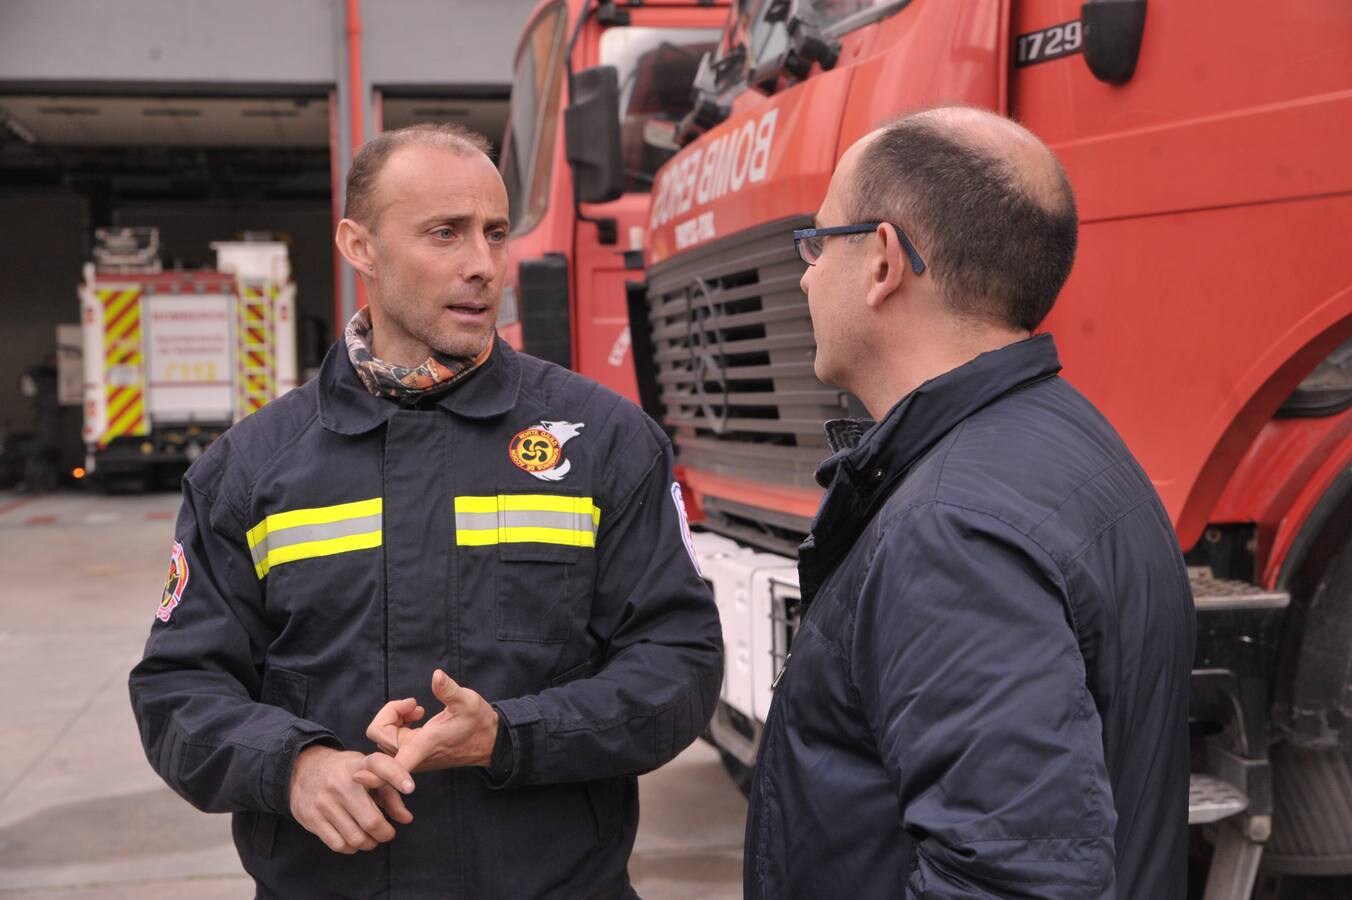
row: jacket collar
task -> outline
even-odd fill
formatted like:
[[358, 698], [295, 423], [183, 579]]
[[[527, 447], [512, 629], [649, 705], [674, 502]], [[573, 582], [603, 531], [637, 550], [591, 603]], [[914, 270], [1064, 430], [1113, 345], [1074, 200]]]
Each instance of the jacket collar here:
[[1061, 368], [1051, 334], [1042, 334], [981, 354], [969, 362], [925, 382], [901, 399], [878, 424], [866, 419], [829, 421], [825, 427], [829, 444], [836, 453], [821, 464], [815, 474], [820, 485], [829, 488], [840, 470], [861, 485], [886, 480], [888, 475], [902, 474], [947, 432], [986, 405], [1013, 389], [1056, 374]]
[[957, 425], [984, 407], [1016, 389], [1056, 375], [1061, 367], [1051, 334], [1041, 334], [981, 355], [961, 366], [925, 382], [903, 398], [877, 424], [866, 419], [843, 419], [826, 422], [825, 430], [834, 454], [817, 468], [817, 483], [828, 489], [808, 537], [799, 552], [804, 601], [808, 600], [832, 564], [851, 544], [911, 467]]
[[[340, 340], [331, 347], [323, 362], [319, 376], [318, 406], [320, 422], [327, 429], [339, 434], [356, 435], [369, 431], [384, 423], [392, 411], [401, 408], [392, 399], [373, 396], [361, 382], [349, 359], [345, 342]], [[466, 418], [485, 419], [500, 416], [515, 407], [521, 382], [521, 364], [519, 356], [501, 337], [496, 337], [493, 351], [480, 368], [435, 402], [437, 407]]]

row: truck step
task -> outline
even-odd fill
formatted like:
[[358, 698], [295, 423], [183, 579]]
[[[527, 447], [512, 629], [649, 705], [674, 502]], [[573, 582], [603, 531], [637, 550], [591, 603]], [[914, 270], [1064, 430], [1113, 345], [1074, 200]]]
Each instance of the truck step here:
[[1196, 608], [1200, 612], [1228, 610], [1277, 609], [1288, 607], [1291, 595], [1285, 591], [1269, 590], [1244, 581], [1217, 578], [1208, 567], [1188, 567], [1188, 573]]
[[1188, 821], [1190, 825], [1203, 824], [1219, 821], [1242, 812], [1248, 807], [1248, 798], [1246, 794], [1230, 783], [1210, 775], [1193, 773], [1190, 777], [1189, 794], [1189, 812]]

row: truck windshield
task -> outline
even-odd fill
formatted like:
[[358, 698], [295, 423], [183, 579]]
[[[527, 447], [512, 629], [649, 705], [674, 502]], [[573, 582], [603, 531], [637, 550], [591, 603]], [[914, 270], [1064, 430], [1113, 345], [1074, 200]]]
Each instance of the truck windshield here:
[[896, 0], [801, 0], [797, 11], [798, 15], [819, 26], [825, 26], [842, 20], [867, 10], [894, 4]]
[[522, 43], [515, 65], [509, 120], [500, 158], [500, 168], [508, 193], [513, 234], [527, 232], [538, 223], [547, 206], [558, 110], [560, 102], [563, 64], [562, 46], [565, 21], [563, 4], [557, 4], [540, 15]]
[[620, 115], [622, 155], [626, 172], [625, 192], [649, 192], [657, 169], [679, 149], [674, 139], [676, 125], [691, 108], [691, 88], [701, 57], [716, 46], [719, 33], [717, 29], [628, 27], [617, 27], [604, 31], [600, 43], [600, 62], [617, 68], [620, 86]]

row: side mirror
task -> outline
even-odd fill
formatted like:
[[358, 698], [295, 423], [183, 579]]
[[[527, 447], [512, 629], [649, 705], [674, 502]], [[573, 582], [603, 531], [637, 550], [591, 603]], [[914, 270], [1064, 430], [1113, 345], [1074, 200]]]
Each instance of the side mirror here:
[[606, 202], [620, 197], [624, 190], [624, 171], [621, 150], [619, 114], [619, 86], [617, 69], [613, 66], [598, 66], [574, 73], [571, 101], [564, 114], [566, 156], [573, 173], [575, 196], [579, 202], [595, 203]]
[[1086, 63], [1096, 78], [1109, 84], [1122, 85], [1131, 80], [1139, 57], [1146, 15], [1147, 0], [1086, 0], [1081, 11], [1084, 33], [1084, 55]]

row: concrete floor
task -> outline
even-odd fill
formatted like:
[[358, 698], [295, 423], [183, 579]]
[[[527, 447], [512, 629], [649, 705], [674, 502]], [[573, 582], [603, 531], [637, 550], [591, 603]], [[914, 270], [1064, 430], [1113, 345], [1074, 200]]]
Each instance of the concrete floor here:
[[[145, 761], [127, 699], [126, 674], [139, 656], [162, 589], [178, 499], [174, 494], [116, 497], [75, 492], [31, 498], [0, 492], [0, 710], [0, 890], [0, 896], [70, 900], [167, 900], [188, 897], [207, 900], [252, 897], [252, 884], [243, 874], [230, 839], [228, 817], [198, 813], [165, 787]], [[699, 742], [666, 767], [641, 779], [642, 820], [630, 869], [636, 889], [648, 900], [740, 898], [742, 831], [746, 805], [709, 746]]]

